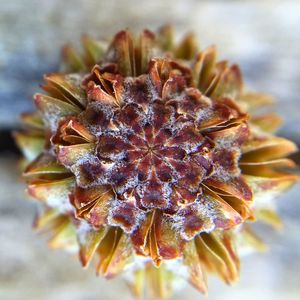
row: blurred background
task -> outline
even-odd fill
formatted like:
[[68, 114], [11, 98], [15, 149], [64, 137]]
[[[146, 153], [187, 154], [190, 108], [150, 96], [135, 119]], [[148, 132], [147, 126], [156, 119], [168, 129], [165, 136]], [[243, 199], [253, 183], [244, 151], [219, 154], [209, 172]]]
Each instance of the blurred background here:
[[[137, 0], [74, 0], [70, 1], [52, 0], [0, 0], [0, 300], [7, 300], [88, 300], [101, 299], [105, 300], [130, 299], [130, 295], [122, 280], [107, 281], [96, 277], [92, 269], [82, 270], [77, 258], [63, 252], [48, 250], [45, 240], [32, 231], [31, 226], [35, 211], [35, 204], [25, 200], [24, 189], [16, 165], [18, 153], [10, 136], [10, 130], [19, 127], [18, 116], [20, 112], [32, 109], [31, 95], [38, 90], [38, 85], [42, 83], [42, 75], [58, 69], [61, 46], [67, 42], [78, 44], [82, 33], [86, 32], [95, 37], [109, 37], [117, 31], [127, 27], [137, 32], [145, 28], [154, 30], [166, 23], [174, 25], [178, 38], [186, 31], [194, 31], [202, 47], [217, 44], [220, 57], [240, 64], [247, 88], [272, 94], [278, 100], [275, 109], [286, 121], [279, 134], [294, 140], [300, 146], [300, 34], [300, 0], [284, 0], [239, 1], [221, 0], [192, 1], [184, 0], [145, 1]], [[285, 226], [282, 232], [274, 232], [264, 227], [258, 227], [271, 250], [265, 254], [254, 254], [242, 259], [241, 280], [235, 287], [228, 287], [213, 278], [209, 279], [209, 300], [223, 299], [295, 300], [300, 298], [300, 204], [299, 200], [300, 184], [277, 200]], [[200, 295], [189, 286], [175, 295], [172, 299], [202, 299]]]

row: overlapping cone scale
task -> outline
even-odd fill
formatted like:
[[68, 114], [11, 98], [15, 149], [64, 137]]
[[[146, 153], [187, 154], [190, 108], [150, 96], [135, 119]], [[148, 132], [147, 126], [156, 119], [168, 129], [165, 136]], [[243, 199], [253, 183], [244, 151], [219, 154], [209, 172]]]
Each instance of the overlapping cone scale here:
[[80, 261], [86, 267], [96, 254], [99, 258], [97, 272], [110, 279], [126, 270], [132, 270], [129, 285], [138, 298], [143, 292], [143, 282], [146, 278], [157, 291], [148, 296], [157, 299], [166, 298], [174, 280], [173, 265], [180, 264], [182, 269], [179, 273], [201, 292], [206, 293], [206, 273], [217, 273], [227, 284], [236, 281], [239, 273], [239, 259], [234, 245], [239, 240], [261, 246], [257, 237], [243, 225], [258, 218], [276, 227], [280, 222], [273, 208], [265, 205], [262, 197], [267, 194], [273, 197], [294, 183], [297, 177], [285, 170], [294, 166], [288, 155], [296, 150], [295, 143], [272, 135], [281, 122], [275, 114], [253, 115], [256, 109], [271, 102], [269, 96], [244, 92], [241, 72], [238, 66], [217, 59], [215, 46], [199, 51], [192, 35], [187, 35], [178, 45], [173, 42], [172, 29], [165, 27], [156, 34], [146, 30], [137, 38], [128, 31], [118, 32], [108, 46], [87, 36], [83, 37], [84, 53], [78, 54], [70, 45], [64, 48], [64, 72], [45, 75], [44, 92], [34, 95], [37, 113], [23, 115], [24, 130], [16, 133], [16, 140], [29, 163], [24, 172], [29, 194], [40, 201], [47, 210], [36, 222], [37, 226], [53, 232], [50, 244], [57, 248], [78, 245]]

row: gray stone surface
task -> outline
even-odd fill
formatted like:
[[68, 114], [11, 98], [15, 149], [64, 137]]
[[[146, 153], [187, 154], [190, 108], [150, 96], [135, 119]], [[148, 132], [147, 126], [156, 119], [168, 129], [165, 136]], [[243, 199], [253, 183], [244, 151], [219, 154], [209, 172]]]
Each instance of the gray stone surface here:
[[[179, 0], [125, 1], [75, 0], [71, 1], [51, 0], [0, 0], [0, 128], [17, 126], [17, 113], [31, 108], [31, 95], [37, 88], [43, 73], [56, 70], [58, 66], [59, 48], [67, 41], [78, 43], [81, 33], [87, 32], [95, 36], [106, 37], [125, 27], [129, 27], [137, 31], [146, 27], [154, 29], [165, 23], [174, 24], [179, 36], [188, 29], [194, 31], [204, 47], [214, 43], [218, 45], [220, 57], [240, 63], [249, 87], [273, 94], [278, 100], [277, 109], [287, 121], [280, 133], [299, 142], [300, 108], [299, 96], [300, 92], [300, 38], [299, 34], [300, 22], [300, 4], [299, 0], [225, 1], [184, 1]], [[59, 251], [49, 251], [44, 239], [32, 232], [31, 227], [35, 205], [24, 200], [23, 186], [19, 179], [15, 158], [7, 155], [1, 155], [0, 163], [0, 300], [90, 300], [131, 299], [122, 280], [108, 281], [95, 277], [92, 268], [83, 272], [76, 258]], [[223, 286], [218, 280], [210, 279], [210, 300], [224, 299], [289, 300], [299, 299], [300, 241], [299, 235], [300, 223], [299, 185], [279, 200], [280, 210], [284, 219], [285, 227], [282, 233], [274, 233], [265, 228], [260, 228], [272, 250], [266, 254], [256, 254], [244, 259], [242, 265], [241, 282], [234, 288]], [[173, 296], [173, 300], [186, 299], [184, 300], [202, 299], [191, 287]]]

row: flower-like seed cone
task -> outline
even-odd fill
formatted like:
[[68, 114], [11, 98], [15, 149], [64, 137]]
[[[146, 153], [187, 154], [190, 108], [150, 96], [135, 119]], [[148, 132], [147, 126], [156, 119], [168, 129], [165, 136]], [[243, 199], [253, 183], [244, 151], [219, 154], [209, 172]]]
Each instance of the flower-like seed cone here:
[[[127, 31], [118, 32], [106, 51], [103, 44], [87, 36], [83, 36], [84, 54], [79, 56], [69, 45], [64, 49], [66, 72], [46, 75], [44, 89], [48, 94], [36, 94], [34, 99], [39, 112], [23, 115], [26, 130], [16, 133], [16, 139], [29, 163], [24, 173], [30, 195], [44, 203], [45, 211], [36, 221], [36, 226], [53, 233], [49, 244], [54, 247], [79, 247], [80, 261], [87, 266], [96, 252], [100, 258], [96, 271], [109, 279], [126, 270], [130, 270], [129, 285], [138, 298], [143, 294], [143, 281], [149, 281], [149, 298], [166, 299], [179, 273], [202, 292], [206, 293], [206, 272], [217, 273], [225, 282], [230, 283], [238, 279], [239, 261], [234, 245], [264, 247], [246, 222], [259, 219], [276, 227], [280, 226], [280, 221], [273, 208], [264, 199], [265, 195], [273, 197], [296, 181], [297, 177], [282, 170], [293, 167], [294, 163], [285, 157], [297, 149], [292, 142], [273, 135], [281, 120], [275, 115], [253, 116], [253, 110], [270, 102], [269, 96], [243, 92], [241, 73], [238, 66], [216, 61], [216, 49], [211, 47], [203, 51], [198, 50], [192, 35], [187, 35], [179, 45], [173, 45], [171, 28], [165, 27], [156, 35], [146, 30], [136, 39]], [[173, 269], [181, 264], [181, 271]]]

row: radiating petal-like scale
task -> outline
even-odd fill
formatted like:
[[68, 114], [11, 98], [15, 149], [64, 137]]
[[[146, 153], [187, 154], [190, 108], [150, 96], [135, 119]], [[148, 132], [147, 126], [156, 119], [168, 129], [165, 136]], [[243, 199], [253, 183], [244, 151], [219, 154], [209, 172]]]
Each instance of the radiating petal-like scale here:
[[80, 249], [79, 253], [79, 257], [81, 262], [84, 267], [87, 267], [92, 259], [100, 244], [107, 233], [108, 228], [104, 227], [100, 227], [100, 228], [96, 230], [92, 227], [85, 224], [83, 224], [82, 227], [78, 233], [77, 236]]
[[158, 40], [160, 48], [164, 51], [170, 51], [173, 49], [174, 43], [174, 35], [173, 28], [169, 25], [164, 25], [166, 26], [162, 26], [158, 32], [157, 37], [158, 35]]
[[242, 85], [243, 87], [241, 72], [238, 66], [237, 65], [233, 65], [225, 70], [222, 74], [220, 79], [212, 94], [210, 96], [217, 99], [220, 97], [227, 97], [234, 100], [239, 99], [242, 92]]
[[59, 121], [62, 117], [70, 116], [78, 114], [81, 111], [79, 107], [73, 105], [55, 98], [40, 94], [37, 94], [34, 96], [36, 105], [43, 117], [43, 120], [46, 124], [53, 132], [57, 129], [57, 125]]
[[67, 167], [71, 167], [77, 163], [82, 158], [94, 153], [95, 147], [95, 145], [91, 143], [84, 143], [86, 144], [81, 144], [66, 146], [58, 146], [57, 151], [57, 156], [60, 163]]
[[106, 54], [105, 59], [107, 61], [112, 62], [117, 64], [120, 73], [125, 76], [135, 76], [135, 67], [133, 41], [131, 33], [128, 31], [121, 31], [116, 35], [109, 48]]
[[221, 276], [222, 279], [227, 283], [232, 283], [237, 280], [238, 276], [239, 264], [230, 246], [230, 242], [228, 240], [226, 245], [220, 236], [216, 234], [203, 234], [196, 239], [196, 245], [198, 252], [200, 258], [206, 266], [210, 272], [214, 272]]
[[43, 122], [39, 112], [33, 112], [29, 113], [22, 113], [20, 117], [22, 124], [27, 127], [32, 129], [33, 130], [37, 130], [42, 132], [44, 128]]
[[206, 186], [216, 189], [218, 193], [220, 190], [220, 193], [224, 192], [226, 196], [227, 195], [230, 195], [243, 200], [250, 201], [252, 200], [253, 195], [250, 187], [247, 183], [247, 182], [243, 176], [239, 176], [241, 177], [232, 178], [228, 180], [220, 180], [215, 177], [212, 177], [204, 181]]
[[294, 162], [292, 160], [285, 158], [279, 158], [281, 159], [269, 160], [271, 161], [253, 162], [243, 162], [239, 165], [244, 174], [262, 177], [276, 177], [281, 176], [285, 177], [287, 174], [283, 172], [282, 171], [282, 170], [286, 170], [290, 168], [294, 168], [296, 166]]
[[255, 213], [255, 217], [260, 221], [268, 225], [277, 230], [281, 230], [283, 228], [283, 224], [282, 221], [277, 213], [274, 209], [268, 208], [264, 208], [266, 209], [256, 209]]
[[265, 132], [272, 133], [276, 132], [278, 129], [282, 124], [282, 120], [277, 114], [273, 113], [267, 113], [260, 116], [253, 117], [251, 120], [251, 122], [257, 126], [262, 130]]
[[155, 216], [154, 212], [149, 212], [151, 213], [146, 214], [142, 220], [141, 219], [140, 225], [136, 227], [134, 231], [131, 234], [131, 238], [133, 246], [135, 250], [138, 255], [149, 255], [149, 246], [148, 242], [150, 231], [151, 228], [154, 220], [154, 216]]
[[111, 200], [113, 199], [113, 195], [112, 190], [108, 188], [103, 186], [99, 186], [101, 187], [87, 188], [76, 187], [75, 191], [70, 195], [70, 201], [74, 206], [76, 210], [76, 216], [85, 220], [92, 225], [97, 228], [106, 224], [109, 213], [109, 209], [111, 205]]
[[226, 202], [219, 196], [215, 193], [211, 192], [213, 191], [206, 190], [204, 199], [203, 201], [208, 203], [208, 205], [212, 207], [214, 211], [213, 215], [211, 216], [216, 227], [216, 228], [229, 229], [241, 223], [242, 219], [239, 213], [236, 211]]
[[47, 209], [41, 214], [37, 216], [34, 222], [34, 228], [41, 233], [48, 234], [49, 237], [48, 244], [50, 248], [57, 249], [59, 248], [72, 250], [76, 249], [77, 245], [76, 238], [76, 232], [74, 224], [73, 225], [68, 216], [69, 215], [64, 215], [60, 214], [58, 210], [52, 209]]
[[81, 57], [72, 46], [73, 45], [68, 44], [63, 47], [62, 52], [64, 61], [67, 67], [67, 71], [70, 72], [79, 72], [85, 70], [85, 66], [84, 62]]
[[148, 63], [151, 58], [154, 54], [155, 36], [152, 32], [148, 30], [144, 30], [140, 35], [139, 44], [136, 48], [135, 51], [135, 60], [136, 74], [142, 74], [146, 72], [148, 68]]
[[84, 54], [84, 61], [86, 65], [92, 67], [98, 63], [102, 59], [104, 52], [103, 46], [101, 42], [97, 41], [85, 33], [82, 37], [82, 42], [84, 49], [85, 53]]
[[207, 281], [206, 274], [204, 269], [204, 265], [201, 261], [198, 255], [194, 240], [188, 243], [183, 256], [183, 261], [184, 265], [186, 265], [188, 269], [188, 279], [191, 284], [198, 290], [203, 294], [207, 294]]
[[31, 178], [55, 178], [63, 176], [68, 177], [71, 175], [69, 171], [63, 166], [57, 163], [56, 159], [52, 155], [45, 153], [43, 153], [38, 156], [34, 161], [29, 164], [25, 170], [23, 175], [24, 175], [26, 179]]
[[117, 104], [115, 98], [103, 90], [100, 85], [97, 85], [93, 82], [89, 82], [87, 91], [88, 99], [91, 101], [95, 101], [100, 102], [107, 105], [112, 105]]
[[196, 40], [196, 39], [193, 33], [192, 33], [185, 35], [185, 36], [182, 40], [174, 50], [174, 54], [176, 58], [180, 59], [189, 60], [194, 58], [198, 51], [198, 46]]
[[249, 175], [245, 175], [244, 177], [246, 181], [253, 191], [253, 194], [256, 195], [257, 201], [257, 203], [260, 195], [262, 198], [267, 190], [268, 192], [269, 197], [273, 197], [280, 194], [281, 193], [286, 190], [298, 180], [298, 176], [290, 174], [286, 174], [285, 176], [273, 177], [270, 178], [266, 177], [253, 176]]
[[69, 195], [74, 187], [75, 183], [74, 176], [66, 178], [61, 179], [43, 180], [43, 179], [31, 181], [28, 186], [28, 194], [32, 197], [41, 201], [49, 206], [57, 209], [63, 211], [68, 211], [73, 210], [69, 202]]
[[157, 212], [154, 219], [151, 230], [155, 236], [158, 251], [158, 255], [163, 259], [174, 259], [182, 255], [183, 247], [185, 243], [178, 234], [172, 229], [172, 225], [170, 221], [165, 217], [161, 215]]
[[111, 228], [105, 237], [102, 241], [97, 251], [100, 257], [99, 263], [97, 267], [97, 273], [101, 274], [107, 278], [111, 278], [117, 275], [122, 272], [125, 266], [131, 263], [132, 259], [132, 249], [131, 245], [129, 241], [129, 237], [125, 234], [118, 228]]
[[215, 47], [211, 47], [206, 49], [198, 54], [196, 56], [193, 68], [193, 76], [196, 84], [199, 89], [202, 93], [206, 93], [207, 90], [209, 86], [209, 84], [213, 77], [213, 73], [216, 61], [216, 49]]
[[14, 133], [14, 137], [16, 142], [18, 146], [21, 150], [24, 156], [29, 162], [35, 159], [43, 150], [45, 143], [44, 137], [43, 135], [27, 132], [20, 132], [22, 131]]
[[86, 96], [85, 92], [81, 87], [81, 83], [82, 77], [76, 74], [68, 74], [70, 75], [55, 73], [51, 73], [53, 74], [48, 74], [44, 76], [46, 84], [41, 87], [51, 96], [63, 100], [70, 102], [82, 108], [86, 106]]
[[249, 139], [243, 146], [243, 155], [240, 162], [245, 162], [250, 161], [255, 162], [273, 160], [279, 158], [284, 157], [296, 151], [297, 151], [297, 146], [292, 142], [286, 139], [278, 137], [268, 136], [258, 136], [252, 138], [254, 139]]
[[260, 93], [250, 92], [248, 92], [241, 95], [240, 100], [244, 105], [247, 111], [253, 112], [258, 109], [265, 106], [269, 106], [273, 104], [273, 97], [269, 95]]

